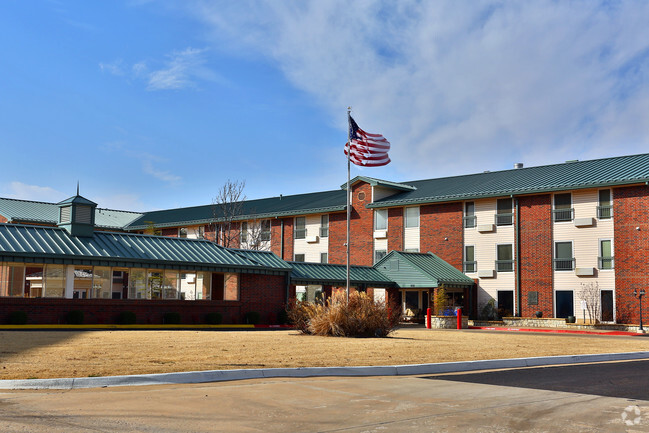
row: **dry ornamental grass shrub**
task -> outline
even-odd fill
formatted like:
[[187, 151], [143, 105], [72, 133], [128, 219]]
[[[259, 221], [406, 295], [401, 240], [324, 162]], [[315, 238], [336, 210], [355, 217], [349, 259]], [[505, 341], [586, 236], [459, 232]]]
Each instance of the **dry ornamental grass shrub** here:
[[391, 309], [384, 302], [376, 302], [364, 292], [357, 292], [351, 293], [348, 301], [344, 293], [337, 292], [324, 305], [298, 301], [294, 302], [288, 312], [289, 317], [295, 328], [303, 333], [325, 336], [362, 337], [387, 337], [396, 327], [399, 320], [399, 314], [392, 314]]

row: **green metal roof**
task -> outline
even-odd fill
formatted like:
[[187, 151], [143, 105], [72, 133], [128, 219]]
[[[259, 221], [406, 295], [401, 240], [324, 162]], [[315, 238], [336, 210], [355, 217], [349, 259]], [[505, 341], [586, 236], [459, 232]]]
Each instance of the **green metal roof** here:
[[[416, 187], [402, 183], [393, 182], [364, 176], [357, 176], [350, 180], [350, 185], [360, 181], [366, 182], [372, 186], [379, 186], [404, 191], [408, 191], [415, 190]], [[346, 191], [347, 185], [346, 183], [340, 186]]]
[[[292, 268], [291, 284], [296, 285], [307, 285], [312, 284], [319, 285], [346, 286], [346, 265], [327, 264], [300, 262], [288, 262]], [[394, 283], [376, 269], [372, 267], [360, 266], [350, 266], [350, 285], [355, 286], [390, 287], [394, 286]]]
[[438, 287], [441, 285], [460, 287], [473, 286], [475, 282], [470, 278], [434, 254], [432, 253], [415, 253], [392, 251], [373, 266], [389, 279], [393, 281], [401, 288], [429, 288]]
[[236, 272], [241, 271], [270, 274], [290, 272], [285, 266], [274, 266], [268, 258], [265, 263], [251, 260], [244, 255], [232, 251], [208, 241], [191, 239], [109, 232], [95, 232], [92, 237], [73, 237], [61, 228], [10, 224], [0, 224], [0, 261], [11, 261], [41, 263], [54, 263], [155, 268], [166, 269], [201, 270], [219, 272]]
[[56, 205], [76, 204], [95, 206], [97, 205], [97, 204], [79, 195], [77, 195], [69, 198], [58, 203]]
[[[0, 214], [6, 218], [11, 222], [20, 222], [56, 225], [58, 221], [59, 211], [59, 205], [52, 203], [30, 201], [7, 198], [0, 198]], [[95, 208], [95, 222], [97, 227], [111, 229], [121, 229], [129, 223], [142, 215], [141, 213], [109, 209]]]
[[[244, 220], [279, 217], [341, 211], [345, 210], [345, 192], [340, 190], [320, 192], [243, 201], [241, 212], [237, 219]], [[152, 224], [157, 228], [191, 224], [203, 224], [211, 222], [222, 217], [218, 204], [147, 212], [129, 225], [126, 229], [133, 230], [145, 229]]]
[[260, 265], [276, 269], [286, 269], [290, 270], [291, 266], [286, 262], [270, 251], [263, 251], [240, 249], [228, 248], [229, 251], [235, 254], [240, 255], [251, 261]]
[[372, 208], [378, 207], [401, 206], [411, 204], [452, 201], [524, 194], [543, 193], [565, 190], [604, 187], [649, 182], [649, 154], [634, 155], [533, 167], [433, 179], [403, 182], [417, 189], [390, 196], [369, 205]]

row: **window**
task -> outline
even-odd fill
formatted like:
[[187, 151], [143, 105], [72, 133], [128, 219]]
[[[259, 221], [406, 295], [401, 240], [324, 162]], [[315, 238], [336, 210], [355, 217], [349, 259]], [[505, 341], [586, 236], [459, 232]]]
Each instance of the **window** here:
[[554, 194], [554, 207], [553, 214], [555, 222], [559, 222], [572, 221], [573, 217], [573, 212], [571, 200], [571, 193], [563, 193], [559, 194]]
[[295, 239], [305, 239], [306, 235], [306, 218], [304, 217], [296, 217], [295, 220]]
[[94, 267], [93, 272], [94, 275], [92, 285], [93, 289], [92, 297], [100, 299], [112, 299], [112, 274], [109, 267]]
[[328, 237], [329, 231], [329, 216], [328, 214], [326, 215], [322, 215], [321, 218], [320, 237], [324, 238]]
[[25, 267], [22, 265], [6, 263], [2, 263], [0, 267], [0, 296], [14, 296], [23, 297], [23, 287], [25, 279]]
[[321, 253], [320, 256], [320, 263], [328, 263], [328, 253]]
[[187, 238], [187, 234], [188, 232], [186, 227], [181, 227], [180, 229], [179, 227], [178, 236], [181, 238]]
[[248, 223], [244, 221], [241, 224], [240, 236], [240, 240], [241, 244], [246, 244], [248, 241]]
[[[194, 300], [211, 299], [212, 278], [212, 274], [207, 272], [188, 272], [180, 273], [179, 278], [177, 273], [166, 271], [164, 277], [164, 282], [163, 295], [165, 299], [178, 299], [178, 297], [182, 300]], [[223, 295], [223, 285], [222, 274], [215, 274], [221, 278], [219, 286], [215, 277], [215, 282], [218, 287], [214, 290], [219, 290], [220, 301]]]
[[405, 210], [405, 228], [412, 228], [419, 227], [419, 217], [420, 213], [419, 211], [419, 207], [406, 207]]
[[271, 239], [271, 224], [270, 220], [263, 220], [260, 224], [260, 240], [263, 242], [269, 242]]
[[512, 272], [514, 267], [513, 252], [512, 244], [502, 244], [497, 246], [497, 251], [496, 270], [499, 272]]
[[600, 240], [599, 245], [598, 269], [602, 270], [607, 270], [614, 269], [614, 261], [612, 241], [609, 238], [604, 240]]
[[197, 230], [197, 233], [198, 239], [204, 239], [205, 231], [205, 227], [203, 226], [199, 226]]
[[66, 280], [65, 266], [61, 265], [47, 265], [45, 268], [45, 292], [44, 297], [56, 297], [63, 298], [64, 296]]
[[507, 198], [505, 199], [498, 199], [497, 204], [496, 225], [500, 226], [509, 225], [513, 225], [512, 198]]
[[463, 271], [466, 273], [472, 273], [476, 272], [475, 250], [475, 246], [465, 246], [465, 255], [463, 265]]
[[472, 228], [476, 227], [476, 223], [475, 206], [474, 202], [465, 202], [464, 209], [464, 228]]
[[419, 253], [419, 248], [409, 248], [404, 250], [406, 251], [404, 252], [411, 253]]
[[297, 262], [305, 262], [305, 254], [295, 254], [294, 257], [294, 261]]
[[385, 250], [376, 250], [375, 253], [375, 263], [377, 262], [387, 255], [387, 251]]
[[128, 284], [128, 299], [147, 299], [146, 280], [146, 273], [144, 269], [135, 268], [131, 268], [129, 273]]
[[387, 220], [388, 214], [387, 209], [376, 209], [374, 213], [374, 229], [377, 230], [387, 230]]
[[561, 271], [574, 270], [574, 261], [572, 249], [572, 242], [556, 242], [555, 247], [554, 270]]
[[610, 219], [613, 215], [613, 211], [611, 199], [611, 190], [606, 189], [604, 190], [599, 190], [599, 201], [597, 209], [597, 217], [600, 219]]

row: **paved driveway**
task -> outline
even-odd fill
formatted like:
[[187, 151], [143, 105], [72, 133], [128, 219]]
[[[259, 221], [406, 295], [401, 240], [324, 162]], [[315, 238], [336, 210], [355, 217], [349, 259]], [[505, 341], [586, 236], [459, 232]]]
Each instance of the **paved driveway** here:
[[634, 431], [649, 432], [649, 360], [608, 363], [416, 377], [326, 378], [255, 380], [193, 385], [175, 385], [53, 391], [0, 391], [0, 432], [85, 432], [89, 431], [112, 432], [134, 431], [141, 432], [407, 432], [509, 432], [522, 431], [545, 432], [614, 432]]

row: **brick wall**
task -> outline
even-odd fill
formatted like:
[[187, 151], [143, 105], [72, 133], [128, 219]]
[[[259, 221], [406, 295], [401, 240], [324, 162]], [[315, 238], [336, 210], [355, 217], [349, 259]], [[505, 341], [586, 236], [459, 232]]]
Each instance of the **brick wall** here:
[[420, 206], [420, 251], [423, 253], [432, 252], [458, 269], [462, 271], [463, 241], [463, 214], [462, 203], [447, 203], [424, 205]]
[[[352, 207], [350, 229], [350, 263], [356, 265], [373, 266], [373, 252], [374, 248], [373, 241], [373, 210], [366, 207], [367, 204], [371, 203], [372, 195], [372, 190], [370, 185], [364, 182], [356, 182], [352, 187]], [[359, 196], [364, 196], [362, 200]]]
[[[551, 195], [536, 195], [536, 196], [519, 197], [520, 227], [520, 264], [521, 312], [521, 317], [532, 317], [536, 311], [543, 311], [543, 317], [553, 317], [553, 284], [552, 277], [553, 273], [552, 260], [553, 245], [552, 234], [551, 207]], [[528, 305], [529, 296], [530, 292], [538, 292], [538, 305]]]
[[404, 220], [403, 218], [404, 212], [403, 208], [390, 208], [388, 211], [388, 251], [403, 251], [404, 239]]
[[[632, 293], [634, 289], [644, 289], [649, 294], [649, 187], [644, 185], [640, 186], [613, 188], [613, 211], [615, 236], [614, 241], [615, 272], [616, 284], [616, 320], [620, 323], [639, 323], [639, 301]], [[649, 308], [645, 308], [649, 302], [649, 296], [645, 296], [643, 300], [643, 319], [649, 319]]]
[[[293, 235], [294, 218], [290, 217], [289, 218], [277, 219], [271, 220], [271, 251], [283, 260], [292, 261], [293, 259], [293, 243], [294, 233]], [[284, 253], [282, 258], [282, 222], [284, 225], [284, 243], [283, 247]]]
[[248, 312], [254, 311], [260, 313], [262, 323], [277, 323], [277, 316], [280, 311], [284, 310], [287, 302], [286, 295], [286, 278], [282, 275], [275, 276], [252, 274], [241, 274], [240, 279], [240, 294], [242, 321], [244, 315]]
[[7, 218], [3, 217], [5, 216], [0, 215], [0, 223], [6, 223], [8, 222]]
[[183, 324], [205, 324], [205, 318], [208, 313], [217, 312], [221, 313], [223, 317], [223, 323], [241, 323], [242, 302], [236, 301], [191, 301], [169, 300], [120, 300], [86, 299], [30, 298], [0, 298], [0, 323], [8, 323], [9, 314], [14, 311], [25, 311], [28, 316], [28, 324], [64, 324], [67, 313], [74, 310], [84, 311], [84, 323], [91, 324], [116, 324], [121, 311], [129, 311], [135, 313], [138, 324], [162, 324], [165, 313], [172, 312], [179, 313]]
[[328, 257], [329, 263], [336, 264], [346, 264], [346, 250], [344, 245], [346, 242], [346, 212], [341, 213], [329, 214], [329, 224]]

